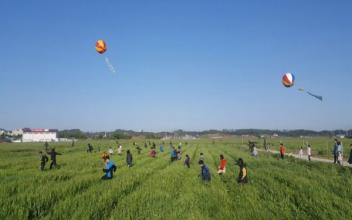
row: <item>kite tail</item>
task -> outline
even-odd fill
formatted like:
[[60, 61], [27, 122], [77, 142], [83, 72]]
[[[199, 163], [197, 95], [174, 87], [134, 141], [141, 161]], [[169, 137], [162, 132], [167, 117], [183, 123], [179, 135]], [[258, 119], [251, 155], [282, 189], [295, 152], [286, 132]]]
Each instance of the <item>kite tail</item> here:
[[323, 97], [318, 95], [312, 94], [312, 93], [307, 91], [307, 94], [311, 96], [316, 98], [317, 99], [321, 101], [323, 101]]
[[108, 58], [109, 57], [105, 57], [105, 61], [109, 69], [112, 73], [116, 73], [116, 71], [114, 67], [110, 62]]

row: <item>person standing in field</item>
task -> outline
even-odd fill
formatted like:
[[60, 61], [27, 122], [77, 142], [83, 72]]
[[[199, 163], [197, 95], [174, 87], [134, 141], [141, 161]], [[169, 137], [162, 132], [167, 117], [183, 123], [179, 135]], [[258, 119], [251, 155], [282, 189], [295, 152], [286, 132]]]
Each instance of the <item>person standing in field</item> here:
[[227, 161], [225, 160], [223, 155], [221, 153], [220, 158], [220, 163], [218, 167], [218, 174], [220, 175], [225, 174], [226, 170], [226, 165]]
[[164, 152], [164, 148], [162, 144], [160, 144], [159, 149], [161, 153]]
[[299, 151], [299, 158], [302, 159], [303, 157], [303, 148], [302, 145]]
[[122, 155], [122, 146], [121, 143], [118, 147], [118, 155]]
[[103, 180], [108, 180], [113, 178], [113, 172], [116, 172], [116, 168], [117, 168], [115, 164], [110, 160], [110, 157], [108, 153], [104, 152], [102, 158], [104, 162], [105, 166], [104, 167], [103, 172], [105, 172], [105, 175], [100, 178]]
[[111, 146], [108, 151], [110, 155], [113, 155], [113, 150]]
[[171, 150], [170, 154], [171, 160], [171, 162], [175, 161], [177, 158], [177, 152], [174, 146]]
[[284, 159], [286, 149], [285, 148], [283, 144], [284, 143], [280, 143], [280, 148], [279, 148], [281, 159]]
[[41, 160], [40, 169], [42, 171], [44, 171], [46, 163], [48, 162], [48, 158], [45, 153], [44, 153], [41, 151], [39, 152], [40, 156], [40, 162]]
[[126, 161], [129, 168], [132, 167], [133, 163], [132, 165], [132, 155], [130, 151], [131, 150], [127, 150]]
[[337, 145], [338, 140], [337, 139], [333, 140], [335, 141], [332, 152], [334, 157], [334, 164], [336, 164], [338, 159], [338, 150], [337, 152], [338, 143]]
[[211, 175], [208, 167], [205, 165], [203, 160], [201, 160], [197, 163], [200, 165], [201, 169], [200, 177], [201, 177], [203, 181], [207, 182], [211, 181]]
[[253, 147], [252, 154], [252, 156], [257, 157], [258, 153], [256, 146], [255, 144]]
[[341, 142], [339, 141], [337, 141], [337, 151], [338, 159], [337, 157], [339, 165], [343, 165], [343, 146]]
[[246, 166], [242, 158], [239, 158], [238, 162], [237, 160], [237, 164], [239, 167], [239, 172], [237, 182], [243, 184], [248, 183], [248, 178], [247, 176], [248, 174]]
[[46, 153], [49, 155], [50, 155], [51, 162], [50, 167], [51, 170], [54, 166], [55, 169], [57, 167], [56, 158], [57, 155], [63, 155], [61, 154], [56, 152], [55, 149], [56, 148], [51, 148], [53, 149], [49, 152]]
[[348, 162], [350, 164], [352, 164], [352, 144], [350, 144], [350, 152]]
[[186, 154], [185, 158], [186, 156], [186, 158], [184, 162], [184, 165], [188, 168], [190, 168], [190, 158], [188, 154]]
[[311, 154], [312, 156], [311, 149], [311, 145], [308, 145], [307, 148], [307, 152], [308, 160], [311, 161]]

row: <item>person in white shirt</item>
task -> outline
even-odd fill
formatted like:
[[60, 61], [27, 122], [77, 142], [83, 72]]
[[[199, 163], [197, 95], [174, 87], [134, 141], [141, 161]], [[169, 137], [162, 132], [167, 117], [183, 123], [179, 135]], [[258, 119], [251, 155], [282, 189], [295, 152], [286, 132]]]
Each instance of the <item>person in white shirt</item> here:
[[308, 144], [307, 151], [308, 160], [311, 161], [311, 146], [309, 145]]
[[122, 145], [119, 145], [118, 148], [118, 154], [121, 155], [122, 153]]
[[302, 145], [299, 151], [299, 158], [302, 159], [303, 157], [303, 148]]
[[110, 147], [108, 151], [108, 152], [111, 156], [113, 153], [113, 149]]

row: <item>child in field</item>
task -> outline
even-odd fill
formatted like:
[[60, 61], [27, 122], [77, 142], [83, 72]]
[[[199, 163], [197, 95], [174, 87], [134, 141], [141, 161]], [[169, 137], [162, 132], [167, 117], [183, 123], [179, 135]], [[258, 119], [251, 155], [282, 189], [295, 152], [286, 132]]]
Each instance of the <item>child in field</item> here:
[[190, 168], [190, 158], [188, 154], [186, 154], [185, 158], [186, 156], [186, 158], [184, 162], [184, 165], [188, 168]]
[[242, 158], [239, 158], [238, 162], [237, 160], [237, 164], [239, 167], [239, 172], [238, 179], [238, 183], [244, 184], [248, 182], [247, 171], [245, 164]]
[[197, 163], [199, 164], [201, 168], [201, 172], [200, 177], [201, 175], [202, 180], [207, 182], [211, 181], [211, 175], [208, 167], [205, 165], [203, 160], [201, 160]]
[[299, 151], [299, 158], [302, 159], [303, 157], [303, 148], [302, 145]]
[[284, 143], [280, 143], [280, 148], [279, 148], [281, 159], [284, 159], [286, 149], [285, 148], [283, 144]]
[[41, 151], [39, 152], [40, 156], [40, 162], [41, 160], [40, 169], [42, 171], [44, 171], [45, 166], [48, 161], [48, 156], [47, 158], [46, 154]]
[[221, 175], [225, 173], [226, 171], [226, 165], [227, 161], [225, 160], [223, 155], [220, 155], [220, 164], [218, 168], [218, 174]]
[[132, 167], [132, 153], [131, 155], [130, 150], [127, 150], [126, 161], [129, 168]]
[[311, 149], [311, 145], [308, 145], [307, 148], [307, 152], [308, 160], [311, 161], [311, 154], [312, 156]]
[[116, 168], [117, 168], [115, 164], [110, 160], [110, 155], [105, 152], [104, 151], [102, 158], [104, 162], [105, 166], [103, 170], [104, 173], [105, 171], [105, 175], [100, 178], [103, 180], [108, 180], [113, 178], [113, 173], [116, 172]]
[[160, 144], [159, 149], [161, 153], [164, 152], [164, 148], [162, 144]]
[[56, 152], [55, 149], [56, 148], [51, 148], [53, 149], [49, 152], [46, 153], [49, 155], [50, 155], [51, 162], [50, 167], [51, 170], [54, 166], [55, 169], [57, 167], [56, 158], [57, 155], [63, 155], [61, 154]]

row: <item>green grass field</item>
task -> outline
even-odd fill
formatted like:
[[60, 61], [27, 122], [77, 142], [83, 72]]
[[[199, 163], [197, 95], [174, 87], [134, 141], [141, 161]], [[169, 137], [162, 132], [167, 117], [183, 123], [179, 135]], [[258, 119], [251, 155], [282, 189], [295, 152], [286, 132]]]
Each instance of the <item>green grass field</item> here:
[[[77, 142], [73, 148], [70, 144], [57, 143], [49, 145], [64, 155], [58, 157], [59, 169], [48, 170], [48, 163], [45, 172], [39, 171], [39, 158], [38, 151], [43, 149], [42, 144], [0, 144], [0, 219], [145, 219], [314, 219], [352, 219], [352, 173], [350, 168], [315, 162], [311, 163], [290, 158], [283, 161], [272, 155], [261, 153], [258, 158], [251, 158], [241, 139], [228, 139], [219, 141], [203, 140], [192, 141], [183, 146], [184, 154], [189, 154], [192, 162], [190, 169], [185, 168], [182, 161], [170, 163], [168, 142], [165, 143], [165, 153], [157, 153], [157, 158], [153, 159], [147, 156], [148, 150], [143, 147], [142, 141], [136, 141], [144, 148], [139, 156], [130, 141], [120, 141], [124, 147], [123, 156], [113, 155], [112, 160], [119, 166], [113, 180], [101, 181], [103, 163], [100, 158], [101, 152], [85, 153], [87, 141]], [[206, 185], [198, 178], [199, 170], [197, 163], [200, 151], [205, 154], [205, 160], [212, 174], [212, 181]], [[249, 185], [238, 185], [235, 179], [239, 168], [233, 164], [240, 157], [244, 158], [249, 172]], [[221, 177], [216, 174], [220, 154], [224, 154], [228, 162], [226, 174]], [[116, 149], [115, 141], [107, 140], [105, 141], [90, 141], [95, 147], [100, 146], [101, 150], [107, 150], [109, 145]], [[294, 151], [297, 145], [301, 146], [302, 140], [288, 138], [284, 140], [289, 151]], [[134, 166], [130, 169], [126, 166], [125, 153], [126, 149], [131, 149], [134, 157]], [[309, 141], [322, 152], [326, 146], [318, 147], [320, 143], [332, 140], [320, 138]], [[324, 155], [329, 157], [328, 148]], [[348, 142], [344, 143], [346, 153]]]

